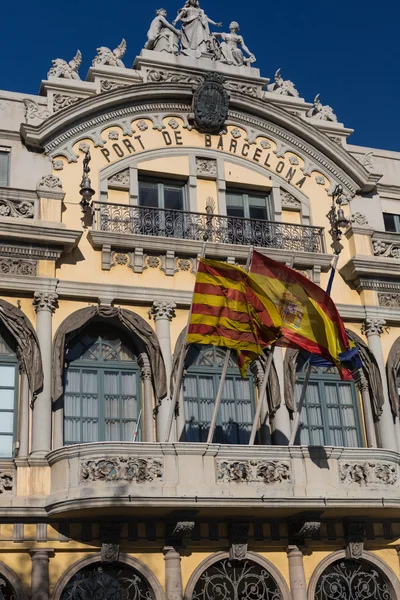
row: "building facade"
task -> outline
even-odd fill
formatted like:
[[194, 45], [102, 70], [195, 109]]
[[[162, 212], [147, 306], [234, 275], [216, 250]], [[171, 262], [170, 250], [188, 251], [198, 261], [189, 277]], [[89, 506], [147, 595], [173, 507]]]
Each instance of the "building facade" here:
[[[400, 599], [399, 556], [400, 439], [398, 373], [400, 365], [400, 153], [354, 146], [347, 140], [352, 133], [319, 98], [307, 103], [278, 70], [271, 82], [260, 74], [235, 22], [222, 34], [209, 33], [217, 27], [194, 0], [188, 1], [173, 24], [161, 9], [150, 26], [147, 42], [131, 69], [124, 66], [125, 40], [114, 50], [101, 46], [84, 81], [79, 76], [80, 52], [69, 62], [56, 59], [37, 96], [2, 91], [0, 100], [0, 598], [24, 600], [110, 599], [139, 600], [273, 600]], [[297, 352], [277, 349], [268, 383], [268, 403], [263, 407], [255, 446], [248, 443], [266, 365], [255, 361], [246, 380], [241, 379], [234, 357], [230, 362], [213, 443], [206, 442], [226, 351], [205, 346], [187, 360], [184, 382], [169, 437], [166, 431], [176, 364], [184, 335], [200, 255], [244, 266], [251, 246], [302, 273], [326, 289], [333, 257], [328, 213], [337, 199], [347, 221], [332, 294], [351, 338], [359, 348], [363, 366], [350, 382], [342, 382], [335, 368], [313, 368], [295, 445], [288, 445], [305, 371]]]

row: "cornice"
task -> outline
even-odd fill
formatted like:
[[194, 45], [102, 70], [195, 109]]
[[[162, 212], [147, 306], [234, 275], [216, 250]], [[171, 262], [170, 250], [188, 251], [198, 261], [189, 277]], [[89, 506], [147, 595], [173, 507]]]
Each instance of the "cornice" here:
[[18, 242], [31, 242], [38, 246], [47, 245], [51, 247], [61, 247], [68, 251], [73, 249], [76, 246], [82, 235], [82, 231], [71, 230], [55, 225], [44, 225], [41, 221], [17, 219], [12, 219], [7, 218], [0, 218], [0, 242], [6, 240]]
[[[178, 110], [191, 112], [193, 90], [191, 84], [179, 83], [148, 84], [144, 83], [117, 89], [105, 94], [97, 94], [53, 115], [39, 126], [21, 124], [21, 135], [26, 145], [38, 149], [42, 149], [57, 137], [62, 142], [63, 134], [68, 131], [76, 133], [83, 132], [92, 126], [107, 123], [107, 119], [131, 116], [143, 111]], [[283, 109], [268, 99], [249, 98], [232, 90], [230, 94], [230, 116], [243, 120], [249, 119], [249, 124], [261, 129], [274, 131], [277, 136], [287, 138], [288, 143], [301, 150], [312, 159], [323, 165], [334, 178], [340, 181], [353, 193], [359, 190], [366, 192], [374, 188], [377, 182], [377, 176], [371, 174], [341, 146], [337, 144], [315, 126], [305, 120]], [[271, 126], [266, 129], [267, 123]]]
[[371, 278], [375, 277], [398, 278], [400, 277], [400, 262], [395, 261], [394, 259], [368, 256], [357, 255], [350, 259], [339, 271], [343, 278], [348, 282], [353, 282], [363, 276]]

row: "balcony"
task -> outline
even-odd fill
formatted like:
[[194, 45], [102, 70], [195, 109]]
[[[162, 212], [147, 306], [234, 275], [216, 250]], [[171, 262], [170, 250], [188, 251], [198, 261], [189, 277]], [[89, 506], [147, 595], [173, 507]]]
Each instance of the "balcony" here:
[[210, 243], [260, 247], [293, 252], [303, 252], [320, 254], [325, 252], [323, 228], [253, 219], [249, 219], [183, 211], [96, 202], [93, 205], [94, 217], [93, 230], [109, 233], [184, 240]]

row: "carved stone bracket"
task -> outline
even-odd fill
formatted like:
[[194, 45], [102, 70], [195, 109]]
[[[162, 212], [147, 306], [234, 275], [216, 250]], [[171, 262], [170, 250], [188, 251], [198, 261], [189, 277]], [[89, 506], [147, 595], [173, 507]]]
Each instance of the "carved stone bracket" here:
[[250, 523], [247, 521], [233, 521], [229, 523], [229, 535], [230, 547], [229, 554], [230, 560], [236, 560], [241, 561], [245, 560], [247, 556], [248, 546], [248, 539]]
[[261, 482], [266, 484], [283, 483], [290, 483], [291, 479], [290, 468], [289, 464], [279, 461], [260, 460], [260, 461], [245, 460], [232, 462], [224, 461], [217, 461], [217, 483], [244, 482]]
[[178, 547], [182, 548], [184, 544], [184, 538], [189, 536], [194, 529], [195, 525], [194, 517], [196, 513], [192, 511], [188, 512], [179, 512], [173, 513], [167, 517], [166, 526], [166, 545], [169, 546]]
[[395, 485], [398, 479], [397, 469], [395, 465], [388, 463], [376, 463], [372, 462], [354, 463], [343, 462], [339, 464], [339, 473], [341, 484], [357, 484], [360, 486], [366, 486], [379, 484], [390, 485]]
[[0, 495], [12, 493], [13, 489], [13, 474], [11, 473], [0, 473]]
[[351, 559], [360, 560], [363, 555], [364, 545], [364, 541], [366, 533], [366, 526], [364, 521], [349, 521], [345, 523], [345, 531], [347, 543], [346, 552], [346, 558]]
[[386, 321], [382, 319], [372, 318], [368, 318], [363, 322], [361, 331], [368, 337], [373, 335], [377, 335], [381, 336], [383, 334], [384, 328], [386, 324]]
[[178, 271], [177, 264], [176, 266], [175, 251], [167, 251], [165, 255], [160, 258], [162, 263], [160, 267], [161, 271], [162, 271], [168, 276], [174, 276]]
[[121, 457], [117, 458], [107, 458], [103, 459], [82, 461], [80, 475], [81, 482], [89, 482], [100, 481], [104, 482], [125, 481], [138, 483], [157, 482], [161, 482], [163, 478], [164, 467], [162, 459], [144, 458], [136, 458]]
[[290, 543], [298, 546], [300, 545], [304, 545], [307, 539], [317, 539], [319, 535], [321, 527], [321, 521], [320, 519], [321, 513], [310, 514], [298, 515], [290, 519], [288, 528]]
[[101, 562], [106, 563], [111, 563], [118, 562], [120, 549], [120, 543], [121, 525], [118, 523], [102, 523], [100, 527], [101, 555]]

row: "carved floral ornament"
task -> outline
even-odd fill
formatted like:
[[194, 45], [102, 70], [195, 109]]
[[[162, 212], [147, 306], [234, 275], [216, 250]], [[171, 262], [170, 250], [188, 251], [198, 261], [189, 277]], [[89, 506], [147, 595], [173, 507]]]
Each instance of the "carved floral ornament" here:
[[282, 483], [290, 483], [291, 479], [289, 464], [281, 461], [266, 461], [249, 460], [237, 461], [223, 461], [217, 461], [217, 483], [228, 483], [233, 482], [240, 483], [247, 482], [245, 483], [259, 482], [267, 484]]
[[340, 480], [342, 484], [365, 486], [377, 484], [392, 485], [396, 484], [398, 479], [397, 468], [395, 465], [388, 463], [365, 462], [355, 463], [344, 462], [339, 464], [339, 470]]
[[144, 458], [115, 457], [109, 458], [81, 461], [80, 482], [93, 482], [97, 481], [108, 482], [122, 481], [139, 483], [154, 482], [161, 482], [163, 479], [164, 468], [162, 459]]
[[11, 473], [0, 473], [0, 495], [11, 493], [13, 489], [13, 474]]

